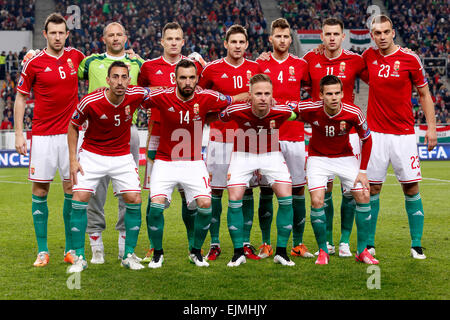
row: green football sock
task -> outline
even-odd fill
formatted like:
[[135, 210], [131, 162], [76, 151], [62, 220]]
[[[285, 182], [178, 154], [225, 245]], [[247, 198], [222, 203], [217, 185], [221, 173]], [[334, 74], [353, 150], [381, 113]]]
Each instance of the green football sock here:
[[187, 204], [185, 199], [183, 197], [182, 202], [182, 219], [185, 225], [186, 229], [188, 242], [189, 246], [189, 250], [191, 250], [194, 242], [194, 231], [197, 212], [197, 210], [192, 210], [188, 209]]
[[64, 226], [65, 230], [65, 253], [69, 252], [72, 248], [72, 239], [70, 227], [70, 222], [72, 207], [72, 199], [73, 195], [71, 194], [64, 193], [63, 215]]
[[165, 206], [164, 204], [152, 203], [150, 205], [150, 209], [147, 226], [151, 244], [155, 250], [162, 250], [163, 235], [164, 223], [164, 217], [163, 213]]
[[405, 195], [405, 205], [408, 218], [411, 240], [411, 247], [421, 247], [421, 239], [423, 234], [424, 218], [424, 213], [423, 206], [421, 198], [420, 193], [416, 193], [418, 194], [411, 196]]
[[328, 253], [327, 244], [326, 221], [326, 217], [324, 207], [318, 208], [312, 208], [311, 206], [311, 211], [310, 215], [312, 227], [315, 235], [316, 240], [318, 244], [319, 248]]
[[343, 195], [341, 203], [341, 234], [340, 243], [349, 243], [349, 241], [355, 217], [355, 202], [352, 196], [348, 197]]
[[125, 244], [124, 259], [126, 258], [128, 254], [132, 254], [137, 244], [140, 229], [141, 225], [141, 203], [135, 204], [125, 204], [126, 209], [124, 217], [125, 228], [126, 232]]
[[306, 218], [305, 195], [295, 195], [291, 198], [293, 198], [293, 231], [292, 229], [293, 237], [293, 247], [300, 245], [303, 241], [303, 237], [305, 226]]
[[228, 228], [233, 245], [235, 249], [243, 248], [243, 229], [244, 221], [242, 211], [242, 200], [238, 200], [234, 201], [229, 199], [227, 215], [227, 220]]
[[152, 242], [151, 244], [150, 229], [148, 227], [148, 222], [150, 210], [151, 204], [151, 200], [149, 195], [147, 206], [146, 209], [146, 215], [145, 220], [146, 218], [147, 231], [148, 237], [150, 244], [150, 249], [154, 248], [153, 247]]
[[243, 239], [244, 243], [250, 243], [250, 235], [252, 227], [254, 215], [254, 201], [253, 194], [249, 195], [244, 195], [243, 198], [243, 202], [242, 209], [244, 222], [243, 235]]
[[326, 233], [327, 241], [328, 241], [330, 245], [334, 245], [333, 240], [333, 226], [334, 208], [332, 196], [332, 192], [326, 193], [325, 194], [324, 203], [325, 203], [324, 207], [326, 218]]
[[262, 235], [262, 242], [271, 245], [271, 226], [273, 218], [273, 194], [270, 195], [262, 194], [260, 195], [258, 213], [260, 227]]
[[370, 203], [357, 203], [355, 207], [355, 218], [357, 230], [357, 252], [358, 254], [362, 253], [367, 246], [368, 233], [371, 222], [371, 210]]
[[278, 198], [278, 205], [279, 203], [278, 210], [276, 219], [277, 231], [277, 247], [286, 248], [291, 233], [293, 221], [292, 196], [288, 196], [286, 197], [282, 197]]
[[44, 252], [42, 251], [48, 252], [47, 233], [48, 217], [48, 213], [47, 196], [41, 197], [32, 194], [32, 212], [33, 220], [37, 242], [38, 248], [38, 252]]
[[371, 213], [371, 221], [370, 226], [367, 243], [368, 246], [375, 246], [375, 237], [377, 221], [378, 216], [379, 212], [380, 204], [379, 194], [375, 194], [377, 195], [371, 195], [370, 197]]
[[194, 235], [193, 248], [200, 250], [202, 247], [210, 227], [212, 212], [211, 207], [205, 208], [201, 208], [197, 208], [197, 213], [195, 217], [195, 229]]
[[72, 200], [72, 210], [70, 224], [71, 231], [72, 237], [72, 249], [75, 250], [77, 256], [81, 255], [85, 258], [85, 236], [87, 225], [87, 212], [88, 202], [84, 202]]
[[211, 243], [218, 244], [220, 244], [219, 237], [220, 226], [220, 222], [222, 210], [222, 197], [217, 195], [212, 195], [211, 204], [212, 211], [211, 224], [210, 229]]

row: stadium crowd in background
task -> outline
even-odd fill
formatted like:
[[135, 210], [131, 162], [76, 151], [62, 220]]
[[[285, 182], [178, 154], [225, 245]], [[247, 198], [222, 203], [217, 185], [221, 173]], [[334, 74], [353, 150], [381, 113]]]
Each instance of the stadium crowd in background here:
[[1, 30], [34, 30], [35, 10], [35, 0], [0, 0], [0, 22]]

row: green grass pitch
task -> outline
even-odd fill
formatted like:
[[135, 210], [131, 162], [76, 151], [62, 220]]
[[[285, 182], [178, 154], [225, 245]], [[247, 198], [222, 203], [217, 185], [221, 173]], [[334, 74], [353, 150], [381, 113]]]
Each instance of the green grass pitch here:
[[[198, 268], [188, 262], [186, 233], [181, 217], [179, 194], [175, 191], [172, 205], [165, 213], [164, 249], [165, 259], [162, 269], [133, 271], [122, 268], [117, 257], [117, 241], [118, 233], [114, 228], [117, 218], [117, 201], [110, 190], [106, 206], [107, 228], [103, 235], [105, 245], [106, 261], [105, 265], [90, 265], [76, 281], [66, 273], [68, 265], [63, 263], [64, 233], [62, 214], [63, 194], [59, 178], [52, 184], [49, 196], [49, 224], [48, 229], [50, 256], [50, 264], [44, 268], [32, 267], [37, 251], [31, 213], [31, 183], [27, 182], [27, 169], [0, 169], [0, 280], [0, 300], [27, 299], [126, 299], [177, 300], [181, 299], [198, 300], [252, 300], [347, 299], [351, 300], [406, 299], [450, 299], [450, 260], [449, 224], [450, 220], [450, 162], [422, 162], [423, 179], [421, 190], [425, 212], [425, 222], [423, 242], [427, 259], [420, 262], [409, 257], [410, 238], [402, 191], [391, 171], [381, 193], [381, 206], [376, 237], [377, 257], [380, 261], [379, 269], [371, 272], [367, 265], [354, 262], [354, 258], [341, 258], [332, 255], [329, 266], [316, 266], [313, 259], [293, 258], [297, 266], [290, 268], [274, 264], [271, 258], [260, 261], [250, 261], [237, 268], [228, 268], [226, 264], [232, 256], [232, 247], [226, 224], [226, 196], [224, 197], [221, 230], [222, 254], [217, 261], [210, 262], [210, 268]], [[334, 195], [335, 216], [334, 223], [334, 242], [338, 244], [340, 233], [340, 189], [335, 182]], [[317, 248], [310, 222], [308, 208], [304, 241], [313, 253]], [[136, 253], [143, 256], [149, 243], [144, 219]], [[255, 215], [252, 237], [252, 243], [259, 247], [261, 237], [257, 215]], [[350, 243], [353, 253], [356, 248], [356, 227], [354, 226]], [[148, 193], [144, 191], [142, 213], [144, 217]], [[272, 227], [272, 240], [275, 245], [276, 231], [275, 218]], [[86, 238], [88, 263], [91, 257], [90, 248]], [[210, 240], [208, 235], [203, 248], [206, 252]], [[369, 284], [380, 287], [371, 289]]]

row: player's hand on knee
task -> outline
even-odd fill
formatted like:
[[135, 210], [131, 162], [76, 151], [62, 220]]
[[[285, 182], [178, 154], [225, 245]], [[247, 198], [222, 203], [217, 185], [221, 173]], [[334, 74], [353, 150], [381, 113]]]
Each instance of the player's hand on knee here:
[[70, 167], [70, 173], [72, 184], [73, 186], [78, 184], [77, 179], [77, 175], [79, 171], [82, 175], [84, 175], [84, 171], [83, 171], [82, 167], [78, 161], [73, 161], [75, 162], [71, 162]]
[[369, 181], [365, 172], [361, 172], [361, 170], [358, 174], [356, 180], [355, 178], [354, 188], [359, 182], [362, 185], [364, 190], [370, 190], [370, 186]]

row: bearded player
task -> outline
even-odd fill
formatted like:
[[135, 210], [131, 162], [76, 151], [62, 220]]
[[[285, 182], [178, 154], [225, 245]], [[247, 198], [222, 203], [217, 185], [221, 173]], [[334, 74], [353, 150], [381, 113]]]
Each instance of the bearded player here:
[[[175, 70], [177, 63], [186, 58], [180, 53], [184, 44], [183, 30], [179, 24], [175, 22], [170, 22], [165, 25], [162, 30], [161, 46], [163, 47], [163, 55], [159, 57], [145, 62], [141, 68], [138, 79], [138, 85], [145, 87], [150, 87], [151, 89], [166, 88], [172, 87], [176, 85], [175, 74]], [[160, 137], [160, 124], [159, 109], [152, 109], [151, 117], [148, 128], [147, 151], [147, 158], [144, 183], [143, 188], [148, 190], [150, 186], [150, 177], [157, 149], [159, 145]], [[182, 201], [182, 218], [186, 227], [190, 250], [194, 236], [195, 210], [189, 210], [182, 190], [180, 190]], [[154, 250], [150, 248], [144, 257], [143, 262], [150, 262]], [[203, 59], [196, 53], [196, 56], [200, 62], [196, 62], [196, 66], [199, 73], [201, 72]], [[148, 216], [151, 201], [149, 201], [147, 207], [146, 216]]]
[[[288, 100], [300, 100], [301, 81], [305, 82], [309, 81], [308, 68], [306, 61], [289, 53], [289, 49], [292, 42], [290, 25], [285, 19], [280, 18], [272, 22], [269, 40], [274, 49], [266, 59], [256, 59], [263, 72], [271, 78], [273, 85], [273, 96], [276, 101], [281, 102]], [[293, 246], [291, 252], [292, 256], [314, 257], [303, 243], [303, 236], [305, 225], [306, 210], [305, 205], [304, 186], [306, 185], [305, 160], [304, 126], [302, 122], [296, 121], [287, 121], [279, 128], [279, 137], [281, 150], [286, 161], [292, 180], [293, 232]], [[271, 187], [264, 186], [266, 178], [262, 176], [261, 191], [258, 214], [263, 243], [260, 247], [258, 256], [265, 258], [273, 254], [270, 239], [271, 225], [273, 217], [273, 206], [272, 202], [273, 192]]]

